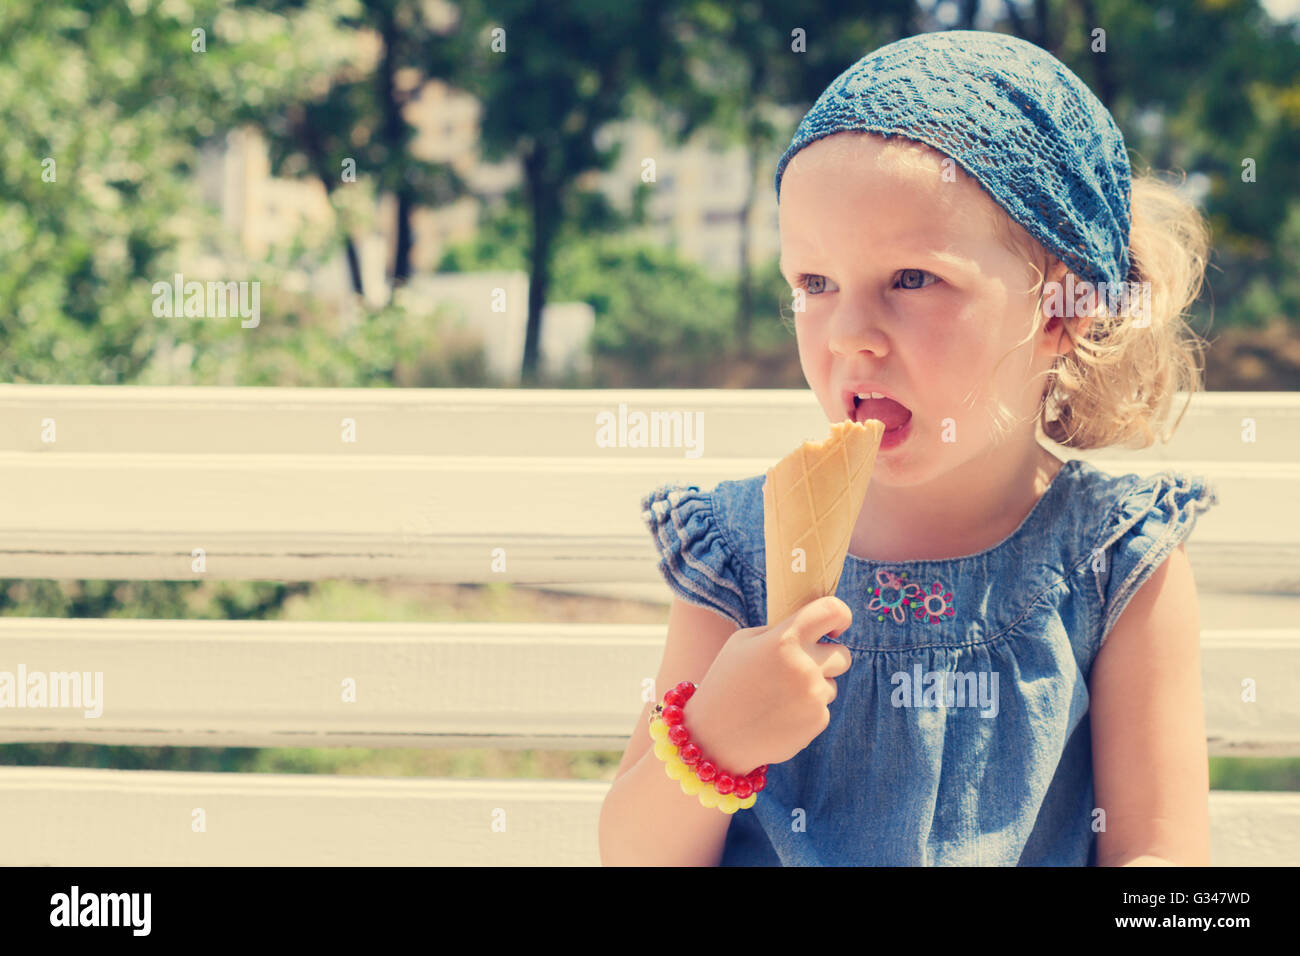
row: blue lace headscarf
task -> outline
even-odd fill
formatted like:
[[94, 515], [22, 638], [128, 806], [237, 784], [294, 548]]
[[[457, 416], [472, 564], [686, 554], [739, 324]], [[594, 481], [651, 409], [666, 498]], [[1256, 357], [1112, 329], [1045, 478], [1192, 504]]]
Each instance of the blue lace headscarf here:
[[1017, 37], [986, 31], [940, 31], [906, 38], [876, 49], [838, 76], [805, 115], [777, 167], [775, 181], [778, 204], [782, 174], [792, 157], [809, 143], [842, 131], [862, 131], [901, 136], [930, 146], [955, 160], [1020, 225], [1082, 280], [1116, 286], [1129, 279], [1130, 167], [1122, 134], [1110, 113], [1076, 75], [1048, 52]]

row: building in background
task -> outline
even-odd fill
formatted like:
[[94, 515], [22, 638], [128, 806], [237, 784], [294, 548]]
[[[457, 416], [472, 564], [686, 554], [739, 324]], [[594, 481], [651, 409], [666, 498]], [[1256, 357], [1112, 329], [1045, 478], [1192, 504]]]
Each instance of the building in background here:
[[[745, 199], [748, 156], [740, 145], [725, 146], [715, 141], [710, 131], [703, 130], [681, 147], [670, 145], [657, 127], [637, 119], [610, 125], [600, 132], [602, 149], [617, 141], [622, 147], [614, 168], [594, 177], [600, 188], [618, 208], [629, 209], [635, 189], [642, 183], [646, 160], [654, 160], [654, 181], [647, 184], [652, 191], [647, 207], [651, 225], [643, 233], [649, 241], [674, 245], [682, 258], [718, 274], [734, 275], [740, 271], [741, 229], [749, 228], [751, 267], [756, 268], [780, 254], [776, 199], [772, 183], [776, 158], [759, 164], [754, 202], [747, 225], [740, 220]], [[791, 130], [799, 118], [796, 114], [790, 121]]]

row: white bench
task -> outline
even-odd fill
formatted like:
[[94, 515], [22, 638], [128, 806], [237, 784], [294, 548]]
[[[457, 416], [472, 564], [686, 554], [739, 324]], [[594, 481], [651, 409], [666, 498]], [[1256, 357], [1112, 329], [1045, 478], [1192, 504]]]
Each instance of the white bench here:
[[[656, 590], [667, 600], [638, 500], [660, 481], [680, 480], [703, 486], [760, 472], [801, 440], [825, 433], [825, 419], [808, 391], [341, 390], [0, 386], [0, 577], [194, 580], [195, 549], [202, 549], [206, 577], [311, 581], [331, 577]], [[0, 709], [0, 742], [56, 741], [159, 746], [462, 746], [623, 749], [641, 707], [642, 681], [658, 671], [663, 628], [568, 624], [402, 624], [0, 619], [0, 670], [104, 672], [105, 706], [98, 719], [70, 709]], [[209, 864], [595, 864], [603, 782], [404, 779], [0, 767], [0, 845], [6, 863], [50, 865]], [[1202, 600], [1206, 720], [1210, 755], [1300, 756], [1300, 626], [1288, 612], [1300, 606], [1300, 402], [1291, 393], [1198, 394], [1173, 443], [1155, 450], [1075, 455], [1116, 473], [1178, 468], [1215, 481], [1222, 504], [1202, 516], [1188, 546]], [[1213, 792], [1211, 861], [1219, 866], [1300, 862], [1300, 794]], [[597, 412], [617, 413], [622, 402], [631, 410], [703, 412], [703, 456], [688, 459], [681, 448], [599, 448], [595, 441]], [[1242, 678], [1258, 680], [1258, 702], [1240, 702]], [[194, 808], [205, 811], [206, 833], [191, 829]], [[354, 680], [357, 701], [344, 704], [340, 687]], [[1256, 441], [1242, 442], [1243, 419], [1253, 419]]]

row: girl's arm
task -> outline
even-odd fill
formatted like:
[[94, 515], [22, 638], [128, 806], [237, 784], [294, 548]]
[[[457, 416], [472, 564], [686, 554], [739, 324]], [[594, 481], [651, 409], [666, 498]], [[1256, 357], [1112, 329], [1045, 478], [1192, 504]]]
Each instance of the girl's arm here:
[[[678, 782], [667, 777], [662, 762], [653, 754], [648, 726], [648, 716], [654, 704], [645, 704], [600, 811], [598, 841], [602, 865], [673, 866], [716, 866], [721, 860], [731, 817], [718, 809], [702, 807], [697, 797], [684, 794]], [[682, 680], [701, 681], [737, 626], [714, 612], [674, 598], [670, 609], [665, 650], [656, 682], [657, 697]], [[708, 729], [697, 724], [690, 728], [692, 739], [708, 754], [717, 754], [718, 748], [708, 742]]]
[[1103, 866], [1142, 865], [1209, 866], [1208, 757], [1202, 699], [1199, 614], [1193, 574], [1181, 543], [1133, 596], [1096, 657], [1090, 681], [1094, 784], [1097, 806], [1105, 811], [1105, 830], [1098, 833], [1097, 864]]

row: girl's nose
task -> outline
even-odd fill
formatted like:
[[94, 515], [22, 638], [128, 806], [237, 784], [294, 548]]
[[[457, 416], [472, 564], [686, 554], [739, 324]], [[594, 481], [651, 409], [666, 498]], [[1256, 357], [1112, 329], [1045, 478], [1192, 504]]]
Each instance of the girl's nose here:
[[862, 351], [869, 351], [878, 357], [886, 356], [890, 349], [888, 339], [879, 323], [862, 310], [842, 310], [832, 321], [828, 343], [831, 352], [848, 358]]

